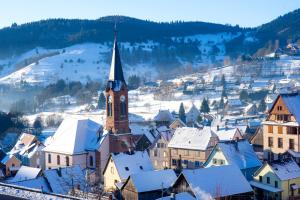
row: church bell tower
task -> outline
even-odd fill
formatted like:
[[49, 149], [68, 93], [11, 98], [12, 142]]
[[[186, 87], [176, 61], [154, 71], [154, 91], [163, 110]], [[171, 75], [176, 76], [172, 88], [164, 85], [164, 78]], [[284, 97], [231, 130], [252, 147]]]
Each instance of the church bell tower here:
[[106, 88], [106, 130], [110, 131], [115, 134], [130, 133], [128, 115], [128, 90], [127, 85], [124, 78], [121, 62], [119, 51], [117, 43], [117, 35], [115, 29], [114, 46], [113, 44], [112, 58], [110, 70], [109, 77]]

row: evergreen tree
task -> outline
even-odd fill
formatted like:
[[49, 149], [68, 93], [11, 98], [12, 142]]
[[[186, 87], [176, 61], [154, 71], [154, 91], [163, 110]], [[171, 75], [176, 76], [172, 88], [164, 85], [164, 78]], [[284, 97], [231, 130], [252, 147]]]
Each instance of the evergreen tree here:
[[98, 109], [104, 109], [106, 104], [106, 100], [105, 96], [103, 92], [101, 92], [99, 96], [98, 103]]
[[242, 90], [240, 93], [240, 100], [243, 101], [247, 101], [249, 97], [248, 92], [246, 90]]
[[185, 124], [186, 122], [186, 116], [184, 106], [182, 102], [180, 105], [179, 112], [179, 116], [180, 120], [182, 120]]
[[218, 108], [220, 109], [224, 109], [225, 103], [224, 104], [224, 99], [222, 97], [221, 100], [220, 100]]
[[223, 73], [221, 80], [221, 84], [223, 87], [224, 90], [226, 87], [226, 82], [225, 75]]
[[227, 97], [227, 95], [225, 89], [226, 88], [223, 88], [221, 96], [222, 98]]
[[259, 104], [258, 109], [259, 112], [265, 112], [267, 107], [265, 102], [264, 99], [262, 99]]
[[200, 111], [203, 113], [209, 113], [210, 112], [209, 103], [208, 105], [208, 100], [205, 98], [204, 98], [201, 105]]

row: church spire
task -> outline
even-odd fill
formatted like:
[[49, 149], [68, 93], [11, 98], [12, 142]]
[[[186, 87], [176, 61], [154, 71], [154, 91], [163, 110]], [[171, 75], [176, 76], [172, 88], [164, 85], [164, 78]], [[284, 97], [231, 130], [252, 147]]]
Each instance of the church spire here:
[[111, 68], [110, 67], [109, 81], [120, 81], [126, 84], [125, 81], [123, 73], [121, 61], [118, 47], [117, 42], [117, 34], [116, 25], [115, 23], [115, 28], [114, 33], [115, 31], [114, 39], [114, 43], [112, 55]]

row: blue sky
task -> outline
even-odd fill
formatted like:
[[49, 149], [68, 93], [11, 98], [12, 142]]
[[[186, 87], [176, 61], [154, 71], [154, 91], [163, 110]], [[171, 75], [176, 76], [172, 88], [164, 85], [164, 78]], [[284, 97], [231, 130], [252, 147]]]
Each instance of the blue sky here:
[[154, 21], [173, 21], [177, 20], [188, 21], [202, 21], [220, 23], [224, 24], [228, 23], [233, 25], [238, 24], [241, 26], [253, 27], [268, 22], [273, 19], [290, 11], [300, 8], [300, 0], [9, 0], [0, 2], [0, 27], [10, 26], [14, 22], [20, 24], [28, 22], [51, 18], [69, 18], [96, 19], [103, 16], [112, 15], [124, 15], [144, 19], [148, 19]]

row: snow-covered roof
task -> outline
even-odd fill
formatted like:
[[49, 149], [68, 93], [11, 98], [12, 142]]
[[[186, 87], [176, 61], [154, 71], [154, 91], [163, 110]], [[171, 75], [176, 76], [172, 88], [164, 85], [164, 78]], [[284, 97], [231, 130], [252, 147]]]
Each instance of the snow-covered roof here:
[[86, 184], [87, 184], [85, 180], [85, 175], [84, 173], [79, 166], [75, 165], [77, 166], [65, 167], [67, 168], [54, 169], [46, 170], [44, 171], [44, 175], [51, 188], [53, 192], [53, 193], [62, 194], [68, 194], [68, 193], [72, 188], [73, 187], [79, 185], [81, 189], [85, 188]]
[[174, 121], [174, 117], [172, 115], [169, 110], [159, 110], [159, 113], [154, 117], [154, 121], [165, 122], [165, 121], [169, 122], [173, 122]]
[[64, 120], [59, 127], [53, 137], [53, 141], [46, 147], [45, 146], [44, 151], [64, 153], [67, 154], [78, 154], [83, 153], [87, 150], [94, 150], [98, 148], [104, 136], [103, 135], [99, 138], [97, 134], [101, 127], [101, 125], [89, 119], [71, 118], [71, 117]]
[[41, 170], [40, 168], [37, 168], [25, 166], [21, 166], [20, 168], [14, 177], [14, 178], [8, 181], [10, 183], [22, 181], [27, 180], [33, 179], [38, 178], [36, 177], [40, 174]]
[[288, 180], [300, 177], [300, 168], [297, 164], [293, 159], [288, 159], [282, 162], [275, 162], [270, 164], [274, 172], [279, 178], [279, 179], [284, 180]]
[[250, 184], [255, 187], [260, 188], [267, 191], [274, 192], [274, 193], [281, 192], [282, 190], [278, 188], [276, 188], [270, 185], [265, 184], [260, 182], [254, 181], [249, 181]]
[[[177, 178], [176, 174], [175, 174], [174, 170], [170, 169], [166, 169], [166, 170], [147, 171], [135, 174], [130, 175], [130, 178], [134, 185], [138, 193], [139, 192], [146, 192], [150, 191], [161, 190], [163, 186], [164, 189], [170, 188]], [[146, 182], [144, 181], [147, 180]]]
[[129, 126], [131, 130], [131, 133], [135, 135], [144, 135], [148, 138], [151, 143], [152, 143], [159, 134], [156, 130], [146, 126], [138, 125], [140, 124], [131, 123]]
[[50, 194], [51, 190], [52, 189], [50, 189], [48, 184], [45, 178], [43, 177], [38, 177], [33, 179], [20, 181], [19, 182], [15, 182], [11, 183], [11, 184], [25, 187], [30, 188], [41, 190], [45, 191], [43, 192], [49, 192]]
[[193, 128], [189, 127], [184, 127], [180, 128], [177, 128], [169, 144], [168, 143], [168, 147], [175, 148], [187, 149], [200, 150], [206, 150], [209, 146], [210, 148], [210, 141], [211, 137], [217, 137], [211, 130], [209, 127], [205, 127], [202, 129]]
[[7, 162], [8, 161], [14, 156], [10, 154], [7, 154], [1, 161], [2, 164], [6, 164]]
[[[193, 197], [190, 193], [186, 192], [182, 192], [182, 193], [175, 194], [174, 196], [175, 196], [175, 199], [182, 200], [195, 200], [197, 199]], [[173, 200], [174, 198], [174, 197], [170, 196], [165, 196], [167, 197], [164, 197], [156, 199], [157, 200]]]
[[246, 140], [241, 140], [237, 141], [233, 141], [219, 142], [216, 147], [216, 149], [218, 149], [223, 152], [224, 155], [229, 164], [235, 165], [239, 167], [240, 169], [244, 169], [256, 167], [260, 167], [262, 164], [261, 162], [254, 151], [250, 143]]
[[122, 180], [126, 180], [130, 175], [146, 171], [150, 171], [154, 169], [153, 168], [151, 161], [147, 152], [137, 151], [130, 154], [125, 153], [111, 154], [111, 158], [114, 162], [119, 175], [121, 179]]
[[239, 131], [238, 128], [228, 127], [229, 128], [223, 127], [223, 128], [219, 128], [219, 130], [218, 130], [214, 128], [213, 130], [214, 132], [218, 137], [220, 141], [227, 141], [234, 140], [237, 133], [238, 135]]
[[22, 133], [15, 145], [11, 150], [9, 153], [10, 154], [16, 155], [16, 154], [20, 156], [30, 158], [38, 151], [42, 150], [44, 147], [44, 145], [37, 140], [37, 137], [31, 134], [26, 133]]
[[200, 112], [194, 104], [192, 104], [191, 108], [189, 110], [186, 114], [186, 121], [188, 122], [197, 120], [197, 118], [200, 114]]
[[237, 107], [242, 105], [242, 101], [241, 103], [240, 99], [236, 98], [230, 98], [227, 100], [227, 104], [230, 106], [234, 106]]
[[245, 193], [253, 191], [250, 185], [239, 169], [233, 165], [224, 165], [222, 166], [205, 168], [192, 170], [185, 170], [181, 173], [185, 178], [196, 198], [196, 199], [203, 200], [212, 199], [218, 197], [224, 197], [237, 194]]
[[299, 124], [300, 121], [300, 109], [299, 111], [300, 103], [300, 94], [298, 93], [294, 93], [292, 94], [281, 94], [281, 96], [290, 113], [293, 114]]

